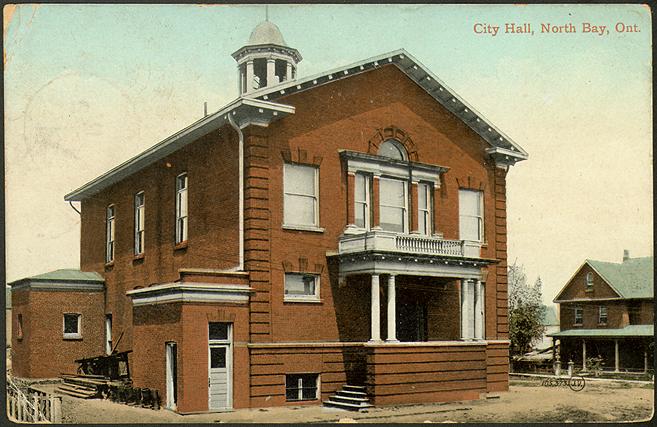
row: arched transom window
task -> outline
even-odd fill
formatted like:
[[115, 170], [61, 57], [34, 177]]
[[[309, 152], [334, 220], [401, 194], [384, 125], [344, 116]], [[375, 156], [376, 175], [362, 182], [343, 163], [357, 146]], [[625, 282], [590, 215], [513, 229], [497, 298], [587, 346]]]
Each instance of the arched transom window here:
[[394, 139], [387, 139], [380, 145], [378, 153], [379, 155], [399, 160], [407, 160], [408, 156], [404, 147], [400, 142]]

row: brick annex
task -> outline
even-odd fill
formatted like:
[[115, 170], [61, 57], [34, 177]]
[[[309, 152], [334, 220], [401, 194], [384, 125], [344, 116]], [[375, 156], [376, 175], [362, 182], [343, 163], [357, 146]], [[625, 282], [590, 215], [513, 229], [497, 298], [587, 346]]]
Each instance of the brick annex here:
[[13, 370], [17, 377], [42, 378], [76, 370], [74, 359], [130, 350], [130, 373], [134, 386], [158, 389], [166, 407], [184, 413], [271, 406], [331, 403], [351, 407], [477, 399], [487, 393], [508, 390], [506, 177], [511, 165], [528, 157], [524, 150], [478, 113], [403, 48], [310, 77], [296, 76], [301, 53], [287, 45], [275, 24], [265, 20], [254, 29], [247, 44], [232, 54], [239, 66], [239, 98], [65, 196], [66, 201], [81, 202], [80, 270], [60, 270], [13, 282]]

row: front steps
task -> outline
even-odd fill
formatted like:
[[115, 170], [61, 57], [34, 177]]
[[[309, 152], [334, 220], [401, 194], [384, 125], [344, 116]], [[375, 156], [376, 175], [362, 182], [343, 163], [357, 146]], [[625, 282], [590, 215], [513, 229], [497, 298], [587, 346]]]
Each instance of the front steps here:
[[326, 406], [334, 407], [347, 410], [358, 411], [365, 410], [373, 406], [369, 401], [364, 387], [362, 386], [344, 385], [341, 390], [337, 391], [337, 393], [329, 398], [329, 400], [322, 402]]

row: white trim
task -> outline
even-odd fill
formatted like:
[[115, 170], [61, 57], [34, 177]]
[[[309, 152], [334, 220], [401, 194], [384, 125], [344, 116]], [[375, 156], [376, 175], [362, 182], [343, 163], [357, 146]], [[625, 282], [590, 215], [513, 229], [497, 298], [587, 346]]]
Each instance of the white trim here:
[[[63, 339], [82, 339], [82, 314], [78, 312], [64, 312], [62, 316], [62, 325]], [[77, 318], [77, 332], [69, 333], [65, 332], [66, 328], [66, 324], [65, 320], [67, 315], [75, 315]]]
[[[228, 114], [228, 121], [238, 134], [238, 175], [239, 185], [238, 200], [239, 198], [238, 207], [239, 211], [238, 212], [239, 220], [238, 224], [239, 242], [239, 263], [238, 270], [244, 270], [244, 250], [245, 246], [244, 237], [244, 201], [245, 197], [244, 190], [244, 136], [241, 128], [235, 122], [232, 115]], [[240, 87], [240, 94], [241, 92], [241, 85]]]
[[31, 281], [27, 281], [12, 285], [12, 291], [16, 291], [24, 289], [46, 291], [88, 291], [99, 292], [104, 291], [105, 287], [104, 282], [73, 282], [51, 281], [43, 282], [35, 281]]
[[[315, 273], [295, 272], [284, 272], [284, 302], [315, 302], [313, 303], [321, 302], [320, 295], [320, 290], [321, 276]], [[307, 295], [305, 294], [296, 296], [293, 294], [287, 294], [286, 292], [287, 280], [288, 276], [299, 276], [303, 277], [308, 276], [312, 276], [314, 279], [314, 295]]]
[[176, 302], [198, 302], [247, 304], [251, 293], [253, 292], [252, 288], [244, 285], [205, 283], [195, 283], [173, 283], [150, 286], [146, 288], [137, 289], [126, 292], [126, 295], [132, 298], [133, 306], [157, 304]]
[[484, 340], [470, 341], [451, 340], [447, 341], [408, 342], [388, 343], [383, 342], [375, 344], [367, 342], [329, 342], [325, 341], [289, 342], [267, 343], [247, 343], [246, 348], [292, 348], [333, 347], [351, 347], [374, 346], [388, 346], [392, 345], [405, 347], [422, 346], [452, 346], [456, 345], [460, 346], [481, 345], [494, 345], [501, 344], [510, 345], [510, 340]]
[[[303, 163], [289, 162], [285, 162], [283, 168], [283, 222], [282, 227], [288, 229], [299, 229], [309, 231], [324, 231], [324, 229], [320, 227], [320, 194], [319, 167], [316, 165]], [[314, 212], [313, 224], [302, 224], [286, 223], [285, 214], [287, 209], [291, 209], [291, 207], [285, 207], [285, 199], [288, 194], [292, 196], [312, 198], [314, 203], [313, 208]], [[287, 176], [287, 167], [293, 167], [308, 168], [313, 170], [313, 194], [311, 195], [294, 193], [289, 192], [286, 188]]]

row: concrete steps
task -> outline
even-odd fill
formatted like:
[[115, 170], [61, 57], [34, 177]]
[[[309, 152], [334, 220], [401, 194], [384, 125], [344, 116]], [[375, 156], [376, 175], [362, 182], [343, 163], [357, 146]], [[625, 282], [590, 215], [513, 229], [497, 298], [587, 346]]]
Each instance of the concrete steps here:
[[336, 394], [331, 396], [329, 399], [323, 402], [324, 406], [334, 407], [347, 410], [356, 411], [362, 411], [374, 406], [369, 403], [369, 399], [367, 396], [365, 387], [361, 386], [344, 385], [341, 390], [338, 390]]

